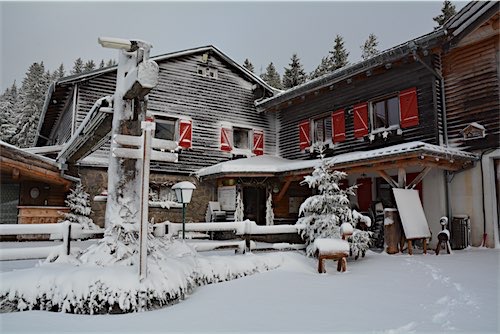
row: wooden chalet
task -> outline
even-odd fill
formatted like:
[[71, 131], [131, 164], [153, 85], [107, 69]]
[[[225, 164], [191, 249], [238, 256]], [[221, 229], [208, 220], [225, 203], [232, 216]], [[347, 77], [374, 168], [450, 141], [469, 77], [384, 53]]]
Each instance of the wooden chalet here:
[[58, 163], [54, 160], [36, 154], [30, 153], [4, 142], [0, 141], [0, 181], [1, 185], [0, 220], [2, 224], [9, 224], [56, 223], [61, 217], [60, 213], [69, 211], [64, 202], [66, 195], [76, 179], [61, 173]]
[[[327, 147], [327, 157], [335, 169], [346, 171], [349, 175], [346, 185], [358, 184], [357, 196], [353, 200], [360, 211], [367, 211], [379, 200], [387, 207], [395, 206], [391, 188], [418, 188], [427, 219], [434, 236], [440, 231], [439, 217], [458, 214], [470, 216], [473, 246], [480, 244], [483, 235], [488, 233], [487, 245], [492, 246], [493, 235], [498, 232], [498, 183], [498, 135], [499, 131], [498, 58], [498, 2], [471, 2], [439, 29], [386, 50], [371, 58], [335, 71], [286, 91], [276, 91], [212, 45], [153, 57], [160, 67], [159, 85], [150, 92], [148, 107], [155, 116], [157, 138], [177, 141], [180, 147], [178, 163], [152, 162], [150, 215], [156, 220], [180, 221], [180, 211], [174, 203], [170, 186], [177, 181], [189, 179], [198, 185], [188, 211], [188, 220], [204, 222], [208, 201], [218, 201], [229, 215], [235, 210], [237, 193], [243, 198], [246, 218], [254, 220], [259, 224], [266, 224], [266, 200], [272, 196], [275, 223], [295, 223], [299, 206], [312, 191], [299, 183], [319, 163], [311, 147], [314, 142], [323, 142]], [[53, 155], [72, 175], [80, 177], [93, 197], [106, 191], [112, 97], [115, 88], [116, 66], [58, 80], [50, 87], [40, 124], [37, 145], [61, 148]], [[103, 203], [94, 202], [95, 221], [103, 223]], [[481, 126], [485, 130], [482, 139], [473, 135]], [[462, 205], [474, 196], [474, 205]], [[472, 133], [465, 139], [463, 132]]]

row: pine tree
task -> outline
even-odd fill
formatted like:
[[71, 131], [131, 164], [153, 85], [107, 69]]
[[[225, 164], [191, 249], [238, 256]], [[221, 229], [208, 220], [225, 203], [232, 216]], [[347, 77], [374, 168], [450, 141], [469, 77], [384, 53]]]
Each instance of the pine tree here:
[[254, 73], [254, 67], [252, 63], [250, 62], [248, 58], [246, 59], [245, 60], [243, 66], [244, 67], [251, 72]]
[[310, 73], [309, 77], [311, 78], [309, 79], [314, 79], [321, 76], [326, 74], [331, 71], [332, 66], [330, 57], [323, 57], [320, 64], [314, 71]]
[[65, 69], [63, 63], [61, 63], [57, 70], [54, 73], [54, 78], [57, 80], [65, 76]]
[[12, 138], [11, 143], [19, 147], [29, 147], [35, 145], [36, 132], [45, 97], [49, 82], [48, 73], [45, 72], [43, 62], [39, 63], [34, 63], [31, 65], [24, 79], [19, 93], [18, 108], [19, 115], [16, 134]]
[[108, 67], [116, 65], [116, 61], [113, 59], [109, 59], [106, 65]]
[[64, 220], [68, 221], [71, 223], [76, 223], [81, 225], [83, 229], [98, 229], [99, 227], [93, 223], [93, 221], [90, 217], [91, 211], [90, 200], [90, 196], [84, 189], [81, 183], [78, 183], [75, 188], [71, 190], [67, 197], [65, 201], [66, 205], [70, 208], [70, 213], [64, 213]]
[[302, 65], [299, 58], [298, 58], [297, 54], [292, 54], [291, 61], [288, 68], [285, 68], [285, 72], [283, 76], [283, 86], [285, 89], [289, 89], [296, 86], [306, 82], [306, 75]]
[[282, 84], [280, 76], [275, 67], [272, 61], [266, 68], [266, 72], [265, 73], [260, 75], [261, 79], [271, 86], [277, 89], [282, 89]]
[[377, 49], [378, 43], [377, 36], [372, 33], [368, 36], [368, 38], [365, 42], [361, 47], [362, 51], [362, 55], [361, 56], [363, 60], [369, 59], [379, 53], [379, 50]]
[[83, 72], [89, 72], [95, 69], [96, 67], [96, 66], [93, 60], [89, 60], [84, 64], [83, 68]]
[[105, 67], [105, 63], [104, 60], [101, 60], [100, 65], [99, 63], [99, 68], [104, 68]]
[[349, 61], [348, 60], [349, 52], [345, 49], [344, 44], [343, 38], [341, 35], [337, 34], [335, 38], [334, 43], [333, 50], [329, 52], [330, 54], [330, 58], [332, 65], [331, 71], [336, 70], [345, 66], [348, 65]]
[[435, 28], [437, 28], [441, 26], [451, 17], [456, 14], [456, 10], [455, 5], [452, 4], [451, 1], [445, 0], [441, 9], [441, 14], [433, 18], [434, 21], [439, 25]]
[[[301, 236], [306, 242], [307, 247], [305, 252], [309, 256], [314, 256], [314, 240], [318, 238], [340, 238], [340, 227], [342, 223], [348, 223], [353, 224], [353, 218], [350, 206], [348, 195], [354, 196], [354, 190], [358, 186], [351, 186], [344, 190], [339, 187], [339, 182], [347, 177], [346, 173], [337, 171], [333, 171], [324, 154], [325, 150], [324, 146], [316, 143], [313, 147], [319, 154], [321, 160], [321, 164], [315, 168], [311, 175], [305, 177], [303, 183], [317, 190], [317, 194], [309, 197], [302, 203], [299, 210], [299, 214], [303, 215], [297, 222], [298, 225], [303, 225]], [[367, 248], [370, 235], [370, 232], [355, 230], [353, 235], [348, 239], [352, 253], [357, 255], [359, 250], [364, 249], [365, 243]]]
[[0, 97], [0, 140], [11, 143], [11, 138], [15, 135], [17, 128], [17, 113], [16, 109], [18, 105], [18, 92], [17, 87], [15, 81], [12, 86], [6, 89], [4, 93]]
[[84, 65], [83, 61], [81, 58], [77, 58], [74, 63], [73, 67], [70, 73], [71, 73], [71, 75], [79, 74], [83, 73], [84, 69], [83, 70]]

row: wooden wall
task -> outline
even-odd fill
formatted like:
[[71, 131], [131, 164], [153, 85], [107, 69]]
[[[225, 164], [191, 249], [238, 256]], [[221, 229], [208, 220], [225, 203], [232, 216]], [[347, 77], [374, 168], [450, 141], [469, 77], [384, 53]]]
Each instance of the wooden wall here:
[[[499, 142], [500, 124], [499, 67], [499, 49], [498, 26], [496, 36], [471, 44], [453, 49], [443, 57], [446, 97], [449, 143], [460, 148], [475, 150], [498, 147]], [[487, 136], [484, 138], [464, 141], [461, 131], [472, 122], [476, 122], [485, 127]]]
[[[159, 85], [149, 93], [148, 109], [155, 112], [164, 112], [176, 116], [186, 116], [191, 118], [193, 123], [193, 148], [180, 153], [178, 163], [151, 162], [151, 169], [156, 171], [180, 173], [190, 173], [200, 169], [232, 158], [232, 154], [219, 150], [220, 122], [230, 122], [235, 125], [264, 130], [264, 154], [276, 154], [275, 114], [258, 114], [255, 108], [254, 101], [262, 97], [253, 92], [253, 83], [245, 79], [224, 61], [214, 54], [210, 56], [209, 64], [211, 68], [217, 69], [217, 78], [212, 78], [199, 75], [197, 71], [199, 65], [203, 65], [200, 53], [163, 61], [159, 61], [160, 69]], [[78, 102], [77, 125], [81, 122], [96, 100], [104, 96], [113, 94], [116, 77], [116, 73], [107, 73], [78, 84]], [[94, 157], [106, 157], [109, 151], [109, 143], [104, 149], [94, 153]]]
[[[435, 95], [438, 88], [435, 84], [435, 79], [431, 72], [420, 64], [409, 60], [386, 70], [354, 80], [350, 83], [344, 81], [334, 86], [333, 90], [329, 90], [316, 96], [306, 97], [304, 101], [278, 111], [278, 119], [280, 123], [279, 142], [279, 151], [284, 158], [293, 159], [304, 159], [309, 157], [309, 151], [299, 151], [299, 133], [298, 126], [301, 121], [327, 114], [342, 108], [346, 109], [345, 117], [346, 141], [336, 144], [333, 153], [334, 155], [359, 150], [369, 150], [389, 145], [418, 140], [434, 144], [438, 144], [439, 139], [437, 111], [437, 105]], [[354, 129], [352, 108], [354, 104], [366, 102], [372, 99], [403, 90], [412, 87], [417, 87], [419, 119], [420, 125], [404, 129], [402, 136], [392, 135], [386, 140], [377, 139], [371, 143], [366, 136], [362, 139], [354, 138]], [[433, 63], [434, 59], [429, 55], [425, 61], [429, 64]]]

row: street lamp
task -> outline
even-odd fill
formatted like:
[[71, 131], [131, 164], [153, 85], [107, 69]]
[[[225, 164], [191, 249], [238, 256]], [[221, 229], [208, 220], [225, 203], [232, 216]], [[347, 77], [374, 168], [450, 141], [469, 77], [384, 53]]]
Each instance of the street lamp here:
[[176, 184], [172, 186], [172, 188], [175, 192], [177, 199], [177, 201], [183, 205], [182, 228], [182, 239], [185, 239], [185, 210], [186, 204], [190, 203], [192, 196], [193, 190], [197, 188], [196, 187], [193, 183], [187, 181], [183, 181], [183, 182], [176, 183]]

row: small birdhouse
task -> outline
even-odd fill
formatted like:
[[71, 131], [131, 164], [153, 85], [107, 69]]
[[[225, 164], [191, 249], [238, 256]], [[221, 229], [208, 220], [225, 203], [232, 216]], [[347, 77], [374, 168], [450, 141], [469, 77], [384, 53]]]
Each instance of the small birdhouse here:
[[472, 122], [461, 131], [464, 140], [468, 140], [479, 139], [484, 138], [486, 135], [486, 131], [485, 127], [480, 124], [476, 122]]

